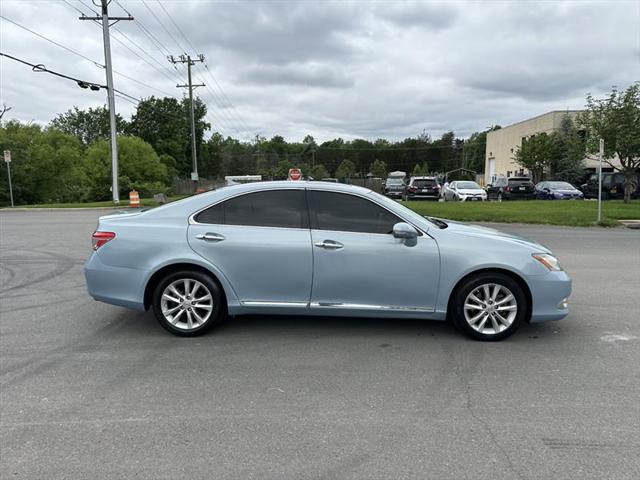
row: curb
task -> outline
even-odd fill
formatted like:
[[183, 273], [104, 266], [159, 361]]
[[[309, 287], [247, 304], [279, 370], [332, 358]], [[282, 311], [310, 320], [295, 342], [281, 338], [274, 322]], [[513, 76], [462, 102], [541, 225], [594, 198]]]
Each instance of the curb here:
[[139, 208], [121, 207], [70, 207], [64, 208], [42, 207], [33, 207], [29, 208], [19, 207], [14, 207], [12, 208], [0, 208], [0, 213], [7, 212], [58, 212], [62, 211], [66, 212], [73, 211], [86, 211], [90, 210], [99, 211], [121, 211], [119, 210], [128, 211], [135, 211]]
[[627, 228], [632, 229], [640, 229], [640, 220], [619, 220], [620, 223]]

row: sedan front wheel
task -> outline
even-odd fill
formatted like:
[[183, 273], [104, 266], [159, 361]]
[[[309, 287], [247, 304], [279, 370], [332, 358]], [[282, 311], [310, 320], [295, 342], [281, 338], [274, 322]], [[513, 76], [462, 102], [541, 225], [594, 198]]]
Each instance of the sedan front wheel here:
[[527, 299], [518, 283], [508, 276], [497, 272], [476, 275], [468, 279], [457, 291], [454, 298], [454, 306], [453, 318], [455, 326], [470, 337], [477, 340], [492, 341], [501, 340], [513, 334], [524, 321], [527, 309]]

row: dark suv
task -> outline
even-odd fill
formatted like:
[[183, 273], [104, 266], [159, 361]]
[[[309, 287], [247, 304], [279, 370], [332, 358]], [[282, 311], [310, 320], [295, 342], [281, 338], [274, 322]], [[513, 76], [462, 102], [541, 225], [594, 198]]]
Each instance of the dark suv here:
[[435, 177], [419, 176], [421, 177], [411, 177], [407, 190], [407, 195], [408, 199], [433, 199], [438, 200], [440, 196], [440, 186]]
[[494, 182], [486, 187], [487, 197], [489, 199], [507, 200], [510, 199], [514, 200], [521, 199], [533, 199], [535, 195], [535, 186], [530, 177], [498, 177]]
[[[618, 172], [602, 172], [602, 199], [620, 199], [624, 198], [624, 194], [625, 174]], [[589, 177], [586, 183], [580, 186], [580, 190], [584, 193], [585, 198], [598, 198], [598, 175], [594, 174]], [[632, 198], [636, 198], [640, 197], [640, 175], [636, 174], [636, 187], [634, 192], [632, 192]]]
[[397, 177], [391, 177], [386, 180], [384, 187], [384, 194], [389, 197], [392, 198], [406, 199], [407, 188], [404, 179]]

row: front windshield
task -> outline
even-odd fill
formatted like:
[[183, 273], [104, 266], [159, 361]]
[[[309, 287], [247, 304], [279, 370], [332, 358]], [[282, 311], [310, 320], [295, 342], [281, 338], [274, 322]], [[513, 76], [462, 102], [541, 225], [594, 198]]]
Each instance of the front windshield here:
[[570, 184], [566, 182], [549, 182], [548, 181], [547, 186], [554, 189], [556, 189], [575, 190], [575, 187], [574, 187]]
[[399, 185], [403, 184], [403, 180], [399, 178], [389, 178], [386, 183], [388, 184], [386, 185]]
[[468, 181], [464, 181], [460, 182], [457, 182], [457, 188], [460, 189], [481, 189], [481, 188], [476, 182]]

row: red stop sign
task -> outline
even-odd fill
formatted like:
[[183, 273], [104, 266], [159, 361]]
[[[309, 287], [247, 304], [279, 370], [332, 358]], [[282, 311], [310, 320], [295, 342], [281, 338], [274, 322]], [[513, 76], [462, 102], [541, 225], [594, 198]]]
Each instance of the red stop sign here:
[[289, 168], [288, 176], [290, 180], [297, 181], [301, 180], [302, 176], [302, 173], [300, 169], [296, 168], [291, 168], [290, 170]]

